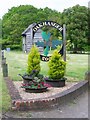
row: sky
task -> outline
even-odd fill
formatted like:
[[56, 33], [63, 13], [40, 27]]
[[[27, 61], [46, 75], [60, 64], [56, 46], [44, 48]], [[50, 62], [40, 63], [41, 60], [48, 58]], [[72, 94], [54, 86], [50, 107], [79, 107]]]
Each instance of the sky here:
[[73, 6], [77, 4], [79, 4], [79, 5], [88, 7], [88, 3], [90, 0], [2, 0], [0, 3], [0, 17], [1, 19], [3, 15], [9, 11], [7, 10], [13, 8], [11, 7], [16, 7], [20, 5], [32, 5], [37, 8], [43, 8], [48, 7], [52, 9], [57, 10], [57, 11], [62, 12], [63, 10]]

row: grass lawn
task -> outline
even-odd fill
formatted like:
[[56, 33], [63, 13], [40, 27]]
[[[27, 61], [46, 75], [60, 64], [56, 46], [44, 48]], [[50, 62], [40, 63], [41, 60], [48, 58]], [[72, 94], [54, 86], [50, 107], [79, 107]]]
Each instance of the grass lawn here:
[[7, 90], [6, 84], [3, 78], [1, 68], [0, 70], [0, 112], [4, 112], [8, 111], [11, 105], [11, 103], [10, 105], [11, 99], [8, 93], [8, 88]]
[[[71, 79], [72, 78], [76, 80], [84, 80], [84, 77], [85, 73], [88, 69], [88, 55], [84, 54], [67, 54], [67, 59], [66, 72], [65, 76]], [[10, 75], [12, 79], [15, 80], [21, 80], [21, 77], [17, 75], [20, 73], [20, 74], [24, 74], [26, 71], [27, 66], [27, 62], [28, 54], [26, 54], [22, 52], [11, 51], [9, 52], [5, 52], [5, 57], [6, 55], [9, 71], [9, 77]], [[47, 64], [49, 63], [47, 62], [45, 62], [41, 61], [41, 73], [45, 75], [46, 77], [48, 74], [48, 69], [49, 69]]]
[[73, 78], [77, 78], [79, 80], [84, 80], [86, 70], [87, 72], [88, 70], [88, 55], [84, 54], [68, 54], [67, 57], [67, 61], [66, 72], [66, 76], [73, 77]]

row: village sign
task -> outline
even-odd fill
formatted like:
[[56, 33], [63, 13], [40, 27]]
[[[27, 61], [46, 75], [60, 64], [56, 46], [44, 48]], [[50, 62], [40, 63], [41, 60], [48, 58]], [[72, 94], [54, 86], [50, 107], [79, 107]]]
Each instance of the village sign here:
[[38, 31], [37, 30], [45, 26], [48, 26], [53, 27], [59, 30], [62, 35], [63, 41], [63, 42], [59, 40], [52, 40], [52, 44], [50, 41], [51, 33], [50, 32], [46, 33], [44, 30], [42, 33], [42, 37], [44, 41], [45, 42], [39, 42], [41, 41], [36, 42], [36, 45], [39, 47], [43, 47], [44, 49], [44, 55], [40, 55], [42, 61], [49, 61], [50, 56], [49, 58], [48, 53], [48, 52], [50, 49], [50, 47], [55, 48], [57, 48], [55, 47], [62, 44], [62, 47], [59, 52], [63, 57], [66, 62], [66, 39], [65, 35], [66, 33], [65, 24], [62, 26], [59, 24], [55, 22], [51, 21], [42, 21], [44, 22], [40, 22], [35, 25], [32, 30], [33, 30], [33, 36], [34, 38], [34, 34]]

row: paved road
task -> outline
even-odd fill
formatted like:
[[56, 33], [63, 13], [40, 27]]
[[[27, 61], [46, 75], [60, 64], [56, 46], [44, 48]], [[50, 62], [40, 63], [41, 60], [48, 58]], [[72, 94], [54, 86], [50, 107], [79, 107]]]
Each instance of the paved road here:
[[21, 112], [17, 112], [19, 113], [15, 112], [8, 112], [5, 114], [3, 115], [8, 118], [8, 117], [15, 118], [88, 118], [88, 92], [85, 92], [85, 93], [81, 95], [76, 99], [69, 103], [63, 106], [60, 106], [56, 109], [49, 110], [45, 111], [37, 111]]
[[43, 118], [41, 117], [46, 118], [88, 118], [88, 93], [85, 93], [79, 97], [75, 100], [74, 100], [70, 103], [67, 104], [63, 106], [61, 106], [56, 109], [50, 111], [38, 112], [32, 112], [32, 117], [35, 118], [33, 117], [40, 118], [40, 117]]

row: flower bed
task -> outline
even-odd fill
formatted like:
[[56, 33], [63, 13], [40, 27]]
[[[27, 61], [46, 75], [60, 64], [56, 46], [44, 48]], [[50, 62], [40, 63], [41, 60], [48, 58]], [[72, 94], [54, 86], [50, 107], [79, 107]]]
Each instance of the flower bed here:
[[51, 96], [59, 93], [64, 91], [68, 89], [78, 83], [74, 82], [73, 83], [71, 82], [66, 82], [66, 86], [58, 88], [54, 87], [49, 87], [47, 91], [48, 92], [38, 93], [31, 93], [25, 92], [25, 89], [22, 89], [21, 86], [22, 82], [21, 81], [15, 82], [14, 83], [14, 84], [19, 93], [23, 100], [27, 100], [38, 99], [47, 98]]

